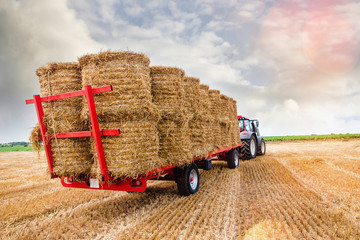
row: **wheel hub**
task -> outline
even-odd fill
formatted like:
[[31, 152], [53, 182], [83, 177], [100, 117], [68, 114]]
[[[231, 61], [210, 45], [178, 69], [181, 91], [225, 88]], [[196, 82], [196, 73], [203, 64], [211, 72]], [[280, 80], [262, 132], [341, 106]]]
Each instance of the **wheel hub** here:
[[190, 184], [191, 189], [194, 190], [196, 189], [198, 182], [198, 177], [195, 169], [192, 169], [190, 172], [189, 176]]

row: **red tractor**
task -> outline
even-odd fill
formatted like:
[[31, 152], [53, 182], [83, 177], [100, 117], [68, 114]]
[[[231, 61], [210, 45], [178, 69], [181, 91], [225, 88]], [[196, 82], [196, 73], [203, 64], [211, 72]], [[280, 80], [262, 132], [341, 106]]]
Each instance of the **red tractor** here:
[[264, 155], [266, 151], [266, 146], [265, 142], [263, 138], [260, 134], [259, 127], [259, 121], [254, 119], [255, 120], [251, 120], [247, 118], [240, 115], [238, 117], [239, 123], [241, 140], [243, 144], [240, 148], [240, 155], [243, 160], [246, 160], [254, 158], [258, 155]]

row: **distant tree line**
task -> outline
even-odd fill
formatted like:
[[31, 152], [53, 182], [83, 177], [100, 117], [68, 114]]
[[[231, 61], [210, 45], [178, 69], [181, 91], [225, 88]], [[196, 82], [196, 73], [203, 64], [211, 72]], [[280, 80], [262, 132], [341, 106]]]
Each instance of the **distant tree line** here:
[[10, 142], [8, 143], [0, 144], [0, 147], [5, 147], [20, 146], [24, 146], [24, 147], [28, 146], [28, 143], [26, 142]]

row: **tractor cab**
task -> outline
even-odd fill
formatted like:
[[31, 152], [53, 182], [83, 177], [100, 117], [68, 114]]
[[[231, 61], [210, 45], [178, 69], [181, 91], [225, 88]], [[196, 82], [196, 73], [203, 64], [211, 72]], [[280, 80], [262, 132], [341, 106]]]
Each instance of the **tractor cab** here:
[[244, 159], [248, 159], [255, 158], [257, 154], [258, 155], [264, 155], [266, 150], [265, 142], [262, 137], [260, 133], [259, 126], [259, 121], [255, 119], [252, 120], [240, 115], [238, 117], [239, 122], [240, 134], [241, 139], [243, 143], [242, 158]]

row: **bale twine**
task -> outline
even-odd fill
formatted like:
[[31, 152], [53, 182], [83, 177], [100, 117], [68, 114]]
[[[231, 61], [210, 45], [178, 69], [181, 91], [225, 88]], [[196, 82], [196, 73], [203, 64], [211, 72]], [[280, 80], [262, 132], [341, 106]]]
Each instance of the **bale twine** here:
[[[141, 120], [110, 122], [100, 122], [99, 125], [101, 129], [121, 129], [121, 134], [116, 136], [106, 136], [102, 137], [102, 141], [107, 167], [111, 175], [116, 178], [135, 177], [144, 174], [162, 165], [158, 157], [159, 143], [157, 131], [157, 121], [145, 119]], [[91, 170], [91, 174], [99, 178], [101, 174], [100, 170], [94, 141], [92, 143], [92, 152], [94, 152], [94, 163]]]
[[212, 141], [213, 150], [219, 149], [220, 148], [222, 144], [221, 139], [221, 135], [220, 126], [219, 115], [221, 115], [220, 95], [220, 91], [211, 89], [210, 91], [209, 89], [210, 107], [210, 111], [209, 111], [211, 115], [210, 119], [211, 119], [211, 133], [213, 136]]
[[[85, 174], [89, 173], [92, 162], [90, 154], [90, 143], [88, 138], [72, 138], [70, 139], [52, 139], [50, 142], [52, 151], [54, 168], [54, 174], [60, 176]], [[44, 116], [44, 124], [46, 124], [49, 134], [55, 134], [65, 132], [79, 131], [86, 130], [86, 125], [81, 121], [80, 114], [82, 106], [82, 99], [78, 97], [59, 100], [52, 102], [43, 102]], [[41, 97], [52, 95], [81, 90], [81, 79], [80, 68], [77, 63], [50, 63], [43, 67], [39, 68], [36, 72], [39, 77]]]
[[209, 91], [209, 86], [204, 84], [200, 84], [200, 103], [202, 106], [201, 118], [202, 124], [203, 124], [205, 129], [203, 133], [205, 135], [203, 147], [203, 155], [205, 155], [212, 151], [213, 151], [213, 141], [214, 136], [211, 131], [212, 127], [211, 126], [210, 102]]
[[220, 122], [221, 140], [221, 147], [227, 147], [231, 145], [230, 127], [229, 110], [230, 112], [228, 101], [229, 97], [223, 94], [220, 94], [220, 101], [221, 109], [222, 113], [219, 118]]
[[[82, 69], [82, 86], [91, 85], [94, 87], [100, 87], [108, 85], [113, 85], [113, 91], [101, 94], [94, 95], [98, 117], [106, 116], [101, 120], [111, 122], [121, 120], [140, 120], [148, 118], [153, 119], [152, 114], [156, 113], [156, 109], [152, 103], [150, 71], [149, 65], [150, 61], [144, 54], [129, 52], [113, 52], [108, 51], [97, 54], [90, 54], [82, 56], [78, 59]], [[88, 119], [88, 109], [84, 106], [82, 116], [84, 119]]]
[[170, 120], [177, 121], [181, 124], [183, 124], [185, 116], [184, 115], [184, 82], [183, 84], [184, 71], [178, 68], [172, 67], [154, 66], [150, 68], [151, 84], [151, 90], [153, 102], [158, 108], [160, 115], [161, 119], [166, 120]]

